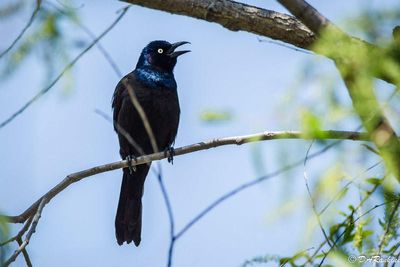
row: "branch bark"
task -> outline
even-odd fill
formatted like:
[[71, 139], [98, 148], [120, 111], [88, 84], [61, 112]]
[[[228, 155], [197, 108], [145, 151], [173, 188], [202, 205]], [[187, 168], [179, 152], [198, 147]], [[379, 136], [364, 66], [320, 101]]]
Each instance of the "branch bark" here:
[[31, 264], [30, 260], [25, 248], [29, 243], [32, 236], [35, 232], [39, 221], [41, 217], [42, 211], [44, 207], [48, 202], [47, 198], [45, 196], [38, 200], [40, 201], [37, 207], [34, 215], [32, 221], [32, 223], [24, 241], [20, 243], [22, 237], [18, 237], [17, 241], [18, 241], [19, 246], [7, 261], [6, 262], [5, 261], [3, 266], [6, 267], [10, 265], [11, 263], [15, 261], [15, 260], [21, 252], [23, 253], [26, 261], [28, 265]]
[[227, 0], [121, 0], [128, 3], [159, 10], [165, 11], [170, 13], [188, 16], [195, 18], [217, 23], [230, 30], [235, 31], [245, 31], [268, 37], [288, 43], [301, 48], [309, 48], [315, 40], [315, 36], [313, 32], [309, 30], [306, 26], [292, 16], [277, 12], [245, 4]]
[[[348, 140], [369, 141], [368, 133], [345, 131], [323, 131], [319, 132], [317, 136], [308, 136], [298, 131], [265, 132], [247, 135], [221, 138], [198, 143], [174, 149], [174, 156], [177, 156], [226, 145], [241, 145], [246, 143], [271, 140], [284, 139], [339, 139]], [[43, 198], [45, 198], [48, 202], [58, 194], [70, 185], [83, 179], [97, 174], [122, 168], [129, 167], [129, 161], [125, 160], [120, 161], [98, 166], [67, 175], [60, 183], [55, 186], [35, 202], [21, 214], [16, 216], [2, 216], [10, 223], [22, 223], [24, 222], [35, 213]], [[133, 166], [147, 163], [169, 157], [169, 151], [165, 152], [160, 152], [138, 157], [135, 162], [130, 162]]]
[[[329, 25], [333, 27], [333, 24], [316, 10], [303, 1], [298, 1], [293, 5], [288, 5], [293, 1], [283, 0], [278, 0], [293, 13], [297, 17], [305, 20], [302, 22], [292, 16], [277, 12], [229, 0], [119, 0], [132, 4], [180, 15], [183, 15], [207, 21], [217, 23], [230, 30], [235, 31], [246, 31], [277, 40], [308, 50], [332, 59], [331, 55], [314, 49], [313, 45], [318, 39], [317, 33], [319, 28]], [[356, 45], [362, 47], [366, 47], [372, 50], [376, 53], [384, 55], [386, 52], [381, 48], [365, 41], [348, 35], [336, 27], [339, 33], [340, 32]], [[376, 73], [376, 77], [390, 83], [395, 84], [399, 80], [391, 74], [385, 73]], [[322, 15], [315, 19], [316, 14]], [[309, 23], [304, 23], [306, 19]]]

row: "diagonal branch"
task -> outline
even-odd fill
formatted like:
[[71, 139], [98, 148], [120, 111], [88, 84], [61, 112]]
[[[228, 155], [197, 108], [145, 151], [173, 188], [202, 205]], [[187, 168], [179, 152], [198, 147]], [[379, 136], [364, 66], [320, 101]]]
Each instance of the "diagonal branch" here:
[[[24, 257], [25, 261], [27, 265], [27, 267], [32, 267], [32, 263], [30, 259], [30, 257], [26, 249], [26, 248], [25, 246], [22, 250], [22, 253]], [[17, 241], [18, 245], [20, 246], [24, 245], [23, 244], [22, 238], [18, 238]]]
[[[37, 225], [40, 219], [42, 211], [44, 207], [48, 202], [46, 197], [42, 197], [36, 210], [36, 212], [33, 217], [32, 222], [30, 229], [27, 234], [24, 241], [20, 244], [18, 248], [4, 264], [3, 266], [6, 267], [10, 265], [11, 263], [15, 261], [15, 260], [21, 252], [23, 253], [26, 260], [28, 264], [30, 263], [29, 256], [27, 256], [26, 247], [29, 243], [32, 236], [35, 233]], [[16, 240], [21, 241], [20, 237]]]
[[15, 45], [22, 37], [28, 28], [31, 26], [41, 7], [41, 0], [36, 0], [36, 6], [34, 10], [27, 23], [18, 35], [14, 40], [4, 51], [0, 53], [0, 58], [1, 58], [11, 50]]
[[302, 0], [276, 0], [286, 8], [297, 18], [310, 28], [314, 33], [319, 34], [324, 27], [333, 26], [333, 24], [313, 7], [306, 2]]
[[[302, 133], [298, 131], [265, 132], [254, 134], [221, 138], [197, 143], [190, 145], [174, 149], [174, 156], [177, 156], [226, 145], [241, 145], [246, 143], [282, 139], [334, 139], [360, 141], [368, 141], [369, 139], [367, 133], [344, 131], [331, 131], [322, 131], [318, 133], [318, 136], [306, 136]], [[22, 213], [16, 216], [4, 216], [11, 223], [23, 223], [34, 213], [41, 202], [42, 198], [46, 198], [48, 202], [59, 193], [70, 185], [83, 179], [97, 174], [118, 169], [137, 165], [144, 164], [169, 157], [169, 151], [165, 152], [159, 152], [139, 157], [133, 162], [129, 162], [128, 160], [124, 160], [98, 166], [67, 175], [64, 179], [45, 194]]]
[[308, 194], [312, 205], [312, 209], [317, 219], [318, 224], [324, 237], [326, 241], [329, 246], [332, 246], [331, 242], [323, 226], [320, 213], [318, 213], [316, 206], [316, 204], [312, 195], [308, 181], [309, 179], [307, 174], [306, 167], [310, 151], [314, 142], [314, 139], [310, 144], [308, 149], [307, 150], [303, 165], [304, 170], [303, 171], [303, 176]]

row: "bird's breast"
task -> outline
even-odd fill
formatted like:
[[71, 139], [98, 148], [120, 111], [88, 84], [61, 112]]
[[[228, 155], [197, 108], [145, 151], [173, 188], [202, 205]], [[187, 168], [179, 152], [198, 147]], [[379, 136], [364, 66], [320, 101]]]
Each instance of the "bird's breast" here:
[[137, 80], [138, 78], [139, 82], [148, 88], [152, 90], [168, 89], [169, 90], [176, 90], [176, 83], [174, 77], [172, 73], [168, 73], [162, 72], [148, 68], [143, 68], [145, 69], [135, 69]]

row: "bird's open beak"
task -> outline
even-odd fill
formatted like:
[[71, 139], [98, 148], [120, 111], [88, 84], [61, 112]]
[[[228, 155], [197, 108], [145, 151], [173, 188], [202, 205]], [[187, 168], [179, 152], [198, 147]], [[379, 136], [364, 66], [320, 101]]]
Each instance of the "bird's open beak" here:
[[192, 52], [189, 50], [175, 51], [176, 48], [185, 44], [190, 44], [190, 42], [184, 41], [180, 41], [182, 42], [177, 42], [172, 44], [171, 48], [169, 49], [167, 53], [170, 57], [175, 58], [188, 52]]

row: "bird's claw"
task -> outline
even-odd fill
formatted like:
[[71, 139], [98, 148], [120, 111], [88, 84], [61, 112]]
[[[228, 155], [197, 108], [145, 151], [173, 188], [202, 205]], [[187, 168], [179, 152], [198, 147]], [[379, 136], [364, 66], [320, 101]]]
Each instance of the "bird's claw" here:
[[168, 156], [167, 159], [169, 163], [173, 164], [173, 159], [175, 155], [175, 151], [174, 147], [170, 146], [164, 151], [165, 155], [166, 156], [168, 152]]
[[133, 172], [136, 172], [136, 166], [132, 165], [132, 160], [136, 162], [136, 157], [132, 155], [128, 155], [126, 158], [127, 162], [128, 161], [130, 174], [133, 174]]

